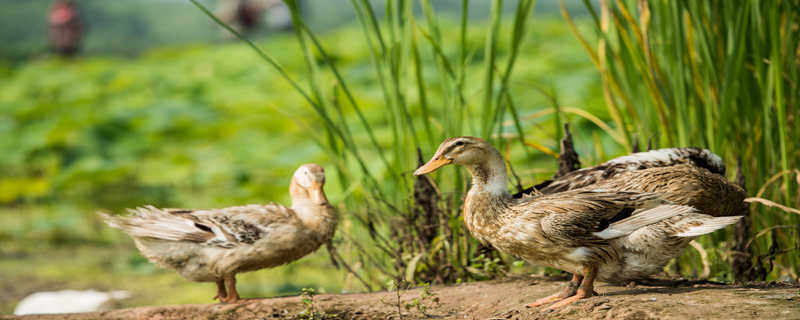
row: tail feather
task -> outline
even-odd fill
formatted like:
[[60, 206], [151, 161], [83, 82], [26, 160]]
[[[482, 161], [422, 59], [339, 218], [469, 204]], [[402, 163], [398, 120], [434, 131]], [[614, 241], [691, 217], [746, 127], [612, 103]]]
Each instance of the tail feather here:
[[668, 218], [678, 215], [696, 212], [694, 208], [688, 206], [674, 205], [662, 205], [652, 208], [640, 209], [633, 213], [632, 216], [610, 224], [606, 229], [592, 234], [603, 239], [610, 239], [617, 238], [628, 235], [641, 228]]
[[149, 206], [128, 210], [133, 214], [128, 216], [118, 216], [100, 212], [99, 214], [108, 225], [114, 228], [120, 229], [132, 236], [137, 237], [145, 237], [176, 241], [187, 240], [201, 242], [205, 241], [213, 237], [213, 233], [204, 232], [196, 227], [194, 221], [180, 217], [154, 207]]
[[678, 237], [694, 237], [710, 233], [736, 223], [743, 217], [741, 216], [715, 217], [709, 217], [698, 220], [694, 220], [693, 222], [698, 221], [701, 223], [694, 223], [681, 229], [680, 233], [674, 235]]

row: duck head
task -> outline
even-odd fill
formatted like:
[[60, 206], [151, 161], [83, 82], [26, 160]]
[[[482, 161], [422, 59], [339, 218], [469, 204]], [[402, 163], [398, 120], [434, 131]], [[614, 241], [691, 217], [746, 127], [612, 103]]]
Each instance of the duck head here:
[[442, 142], [431, 160], [420, 167], [413, 173], [417, 176], [433, 172], [444, 166], [451, 164], [464, 166], [473, 177], [473, 188], [477, 187], [475, 191], [489, 191], [493, 193], [507, 193], [507, 174], [504, 160], [500, 153], [485, 140], [475, 137], [464, 136], [462, 137], [448, 138]]
[[417, 169], [413, 175], [421, 175], [433, 172], [446, 165], [453, 164], [465, 166], [469, 169], [497, 159], [502, 163], [502, 158], [496, 149], [483, 139], [475, 137], [464, 136], [462, 137], [448, 138], [441, 143], [431, 160]]
[[304, 200], [310, 200], [313, 204], [320, 205], [324, 205], [328, 203], [328, 200], [324, 192], [323, 187], [325, 183], [325, 175], [324, 170], [319, 164], [303, 164], [294, 173], [290, 187], [290, 193], [293, 201]]

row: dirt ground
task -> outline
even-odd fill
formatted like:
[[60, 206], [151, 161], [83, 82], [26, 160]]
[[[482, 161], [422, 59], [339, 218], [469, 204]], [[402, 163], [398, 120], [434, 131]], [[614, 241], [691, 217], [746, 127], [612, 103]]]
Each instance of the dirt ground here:
[[262, 299], [248, 299], [236, 304], [185, 305], [133, 308], [94, 313], [18, 317], [0, 315], [0, 319], [207, 319], [231, 320], [236, 319], [537, 319], [777, 319], [800, 319], [800, 285], [785, 283], [762, 283], [739, 286], [708, 283], [677, 282], [645, 285], [613, 286], [600, 283], [596, 289], [601, 294], [555, 312], [548, 312], [524, 307], [525, 304], [558, 290], [565, 283], [559, 279], [535, 277], [518, 277], [504, 280], [431, 287], [427, 296], [421, 288], [400, 291], [398, 302], [398, 292], [387, 292], [315, 295], [311, 304], [299, 296]]

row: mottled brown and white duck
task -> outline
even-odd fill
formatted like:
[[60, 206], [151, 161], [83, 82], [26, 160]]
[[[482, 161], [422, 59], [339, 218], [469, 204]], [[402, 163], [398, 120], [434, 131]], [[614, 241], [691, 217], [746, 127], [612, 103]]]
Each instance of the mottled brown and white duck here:
[[249, 205], [207, 210], [161, 209], [150, 206], [129, 210], [132, 214], [128, 216], [116, 216], [100, 213], [108, 225], [124, 231], [133, 238], [137, 247], [146, 258], [162, 267], [174, 269], [187, 279], [200, 282], [216, 282], [218, 290], [215, 299], [225, 302], [234, 302], [240, 299], [236, 289], [236, 274], [277, 266], [297, 260], [314, 251], [331, 239], [334, 234], [338, 219], [337, 211], [329, 203], [323, 189], [325, 175], [322, 167], [315, 164], [308, 164], [298, 167], [293, 176], [289, 188], [292, 204], [290, 208], [279, 204]]
[[415, 175], [430, 173], [448, 164], [463, 165], [472, 175], [472, 185], [465, 199], [463, 215], [464, 221], [471, 234], [484, 243], [489, 243], [499, 250], [522, 258], [532, 263], [560, 269], [573, 273], [573, 279], [565, 290], [530, 304], [536, 306], [555, 302], [548, 308], [555, 309], [595, 294], [594, 280], [622, 282], [643, 277], [658, 272], [675, 253], [669, 251], [664, 244], [670, 242], [687, 242], [700, 235], [712, 232], [736, 222], [741, 217], [715, 217], [699, 213], [692, 207], [673, 204], [663, 199], [659, 193], [618, 190], [591, 186], [552, 194], [515, 198], [508, 191], [506, 165], [500, 153], [483, 139], [472, 137], [447, 138], [439, 147], [431, 160], [416, 170]]

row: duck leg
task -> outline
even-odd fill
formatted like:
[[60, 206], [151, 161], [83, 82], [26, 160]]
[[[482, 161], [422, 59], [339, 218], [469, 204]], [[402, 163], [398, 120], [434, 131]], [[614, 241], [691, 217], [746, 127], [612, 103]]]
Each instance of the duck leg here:
[[575, 294], [562, 300], [561, 300], [546, 308], [546, 310], [555, 310], [563, 307], [573, 303], [581, 299], [590, 297], [596, 294], [594, 291], [593, 286], [595, 279], [597, 275], [597, 266], [588, 266], [584, 268], [584, 276], [580, 286], [577, 290]]
[[226, 275], [224, 279], [224, 283], [227, 289], [228, 294], [224, 301], [222, 302], [231, 303], [237, 302], [240, 298], [238, 293], [236, 289], [236, 282], [235, 275]]
[[575, 295], [583, 279], [583, 276], [576, 273], [574, 273], [571, 280], [569, 281], [567, 286], [563, 290], [546, 297], [537, 300], [525, 306], [531, 308], [540, 306], [546, 304], [552, 303], [569, 297]]
[[213, 297], [212, 300], [217, 300], [219, 298], [220, 302], [224, 302], [227, 297], [227, 293], [225, 287], [224, 281], [220, 280], [219, 280], [217, 281], [216, 282], [217, 288], [217, 292], [216, 296]]

